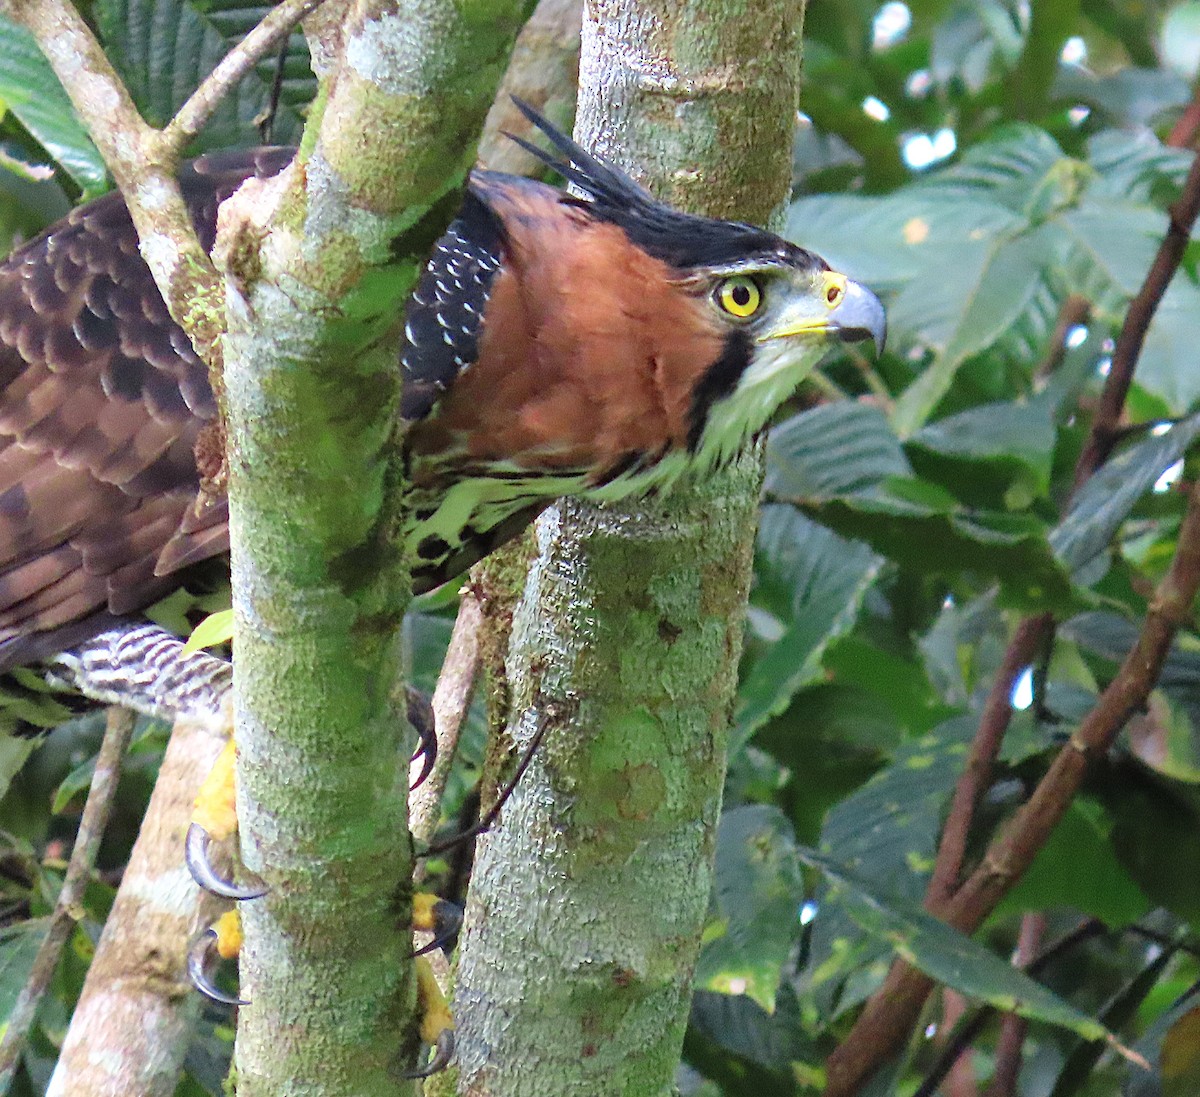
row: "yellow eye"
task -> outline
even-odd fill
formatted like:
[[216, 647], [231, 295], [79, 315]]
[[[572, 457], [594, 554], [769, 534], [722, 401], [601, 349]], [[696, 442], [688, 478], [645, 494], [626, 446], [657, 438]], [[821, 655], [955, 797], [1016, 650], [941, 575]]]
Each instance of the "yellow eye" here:
[[739, 275], [726, 278], [718, 285], [715, 296], [720, 307], [733, 316], [743, 319], [753, 316], [761, 306], [762, 296], [760, 288], [751, 278]]

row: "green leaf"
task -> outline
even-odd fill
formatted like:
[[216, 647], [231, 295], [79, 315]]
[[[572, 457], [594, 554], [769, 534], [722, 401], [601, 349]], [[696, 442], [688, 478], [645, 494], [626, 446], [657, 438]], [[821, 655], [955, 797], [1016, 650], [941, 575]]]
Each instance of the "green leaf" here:
[[770, 718], [784, 711], [798, 690], [822, 677], [821, 658], [829, 643], [851, 630], [865, 594], [875, 580], [884, 561], [861, 543], [848, 542], [785, 506], [763, 507], [758, 535], [756, 573], [762, 583], [792, 592], [790, 614], [781, 636], [764, 655], [755, 660], [739, 692], [739, 706], [736, 718], [739, 739], [747, 738]]
[[4, 796], [17, 773], [23, 766], [28, 758], [41, 743], [41, 739], [36, 737], [15, 737], [6, 732], [0, 732], [0, 799]]
[[[1190, 150], [1166, 146], [1151, 132], [1144, 130], [1109, 129], [1093, 134], [1088, 141], [1088, 161], [1097, 173], [1095, 187], [1101, 193], [1150, 205], [1163, 197], [1173, 199], [1177, 190], [1183, 184], [1194, 157]], [[1185, 99], [1190, 97], [1190, 92], [1185, 92]]]
[[1158, 1017], [1135, 1046], [1136, 1050], [1158, 1068], [1152, 1072], [1135, 1072], [1124, 1097], [1191, 1097], [1200, 1091], [1200, 1007], [1194, 986], [1190, 993], [1183, 995], [1173, 1006]]
[[714, 901], [716, 918], [707, 927], [697, 971], [697, 986], [731, 995], [747, 995], [769, 1012], [773, 1011], [781, 971], [799, 931], [797, 913], [805, 894], [790, 826], [779, 810], [758, 804], [731, 809], [722, 815], [717, 838]]
[[[932, 868], [943, 813], [963, 763], [966, 740], [975, 728], [971, 717], [957, 717], [943, 723], [928, 734], [900, 746], [891, 765], [829, 811], [820, 839], [820, 848], [895, 895], [917, 902], [925, 891]], [[831, 1007], [836, 998], [838, 1010], [849, 1008], [870, 994], [884, 974], [885, 943], [864, 933], [837, 894], [826, 894], [820, 900], [820, 912], [813, 925], [810, 977], [814, 990], [823, 990]]]
[[1149, 911], [1151, 903], [1118, 860], [1109, 841], [1110, 823], [1105, 812], [1096, 802], [1085, 798], [1076, 798], [1030, 867], [997, 908], [994, 917], [1003, 917], [1006, 913], [1044, 911], [1062, 908], [1078, 910], [1114, 927], [1129, 925]]
[[935, 296], [938, 312], [932, 312], [928, 287], [923, 280], [914, 281], [896, 296], [891, 311], [900, 325], [913, 324], [918, 314], [944, 320], [940, 350], [921, 376], [900, 395], [891, 419], [899, 436], [907, 437], [923, 425], [950, 387], [963, 362], [1017, 330], [1027, 342], [1040, 343], [1051, 330], [1058, 307], [1049, 282], [1049, 270], [1065, 264], [1070, 244], [1058, 226], [1044, 225], [1018, 235], [991, 238], [985, 247], [970, 250], [971, 264], [954, 263], [955, 277], [944, 279]]
[[210, 614], [195, 627], [182, 649], [185, 654], [216, 646], [231, 641], [234, 635], [234, 609], [230, 608]]
[[1089, 1040], [1102, 1039], [1120, 1046], [1106, 1028], [977, 943], [934, 918], [912, 902], [896, 896], [842, 864], [801, 846], [796, 850], [803, 861], [824, 874], [863, 930], [887, 942], [902, 958], [937, 981], [969, 997], [989, 1003], [997, 1009], [1065, 1028]]
[[1042, 522], [1028, 515], [966, 510], [945, 491], [915, 477], [894, 433], [878, 409], [847, 402], [823, 406], [785, 421], [768, 438], [767, 498], [794, 504], [823, 525], [848, 538], [865, 541], [879, 553], [926, 574], [952, 574], [962, 569], [995, 576], [1003, 582], [1005, 604], [1042, 608], [1073, 606], [1069, 577], [1052, 552]]
[[1165, 470], [1180, 459], [1200, 433], [1200, 414], [1172, 426], [1165, 434], [1150, 437], [1110, 458], [1088, 481], [1079, 493], [1071, 510], [1049, 537], [1058, 558], [1076, 574], [1106, 551], [1112, 539], [1136, 503], [1155, 483]]
[[995, 465], [1030, 480], [1037, 494], [1044, 494], [1048, 489], [1056, 437], [1052, 404], [1048, 399], [1040, 398], [1029, 402], [1003, 402], [980, 405], [926, 426], [911, 438], [909, 444], [949, 458]]
[[[784, 987], [780, 997], [780, 1007], [771, 1014], [747, 996], [733, 996], [702, 990], [695, 991], [689, 1021], [689, 1032], [684, 1044], [685, 1058], [690, 1064], [702, 1070], [706, 1077], [720, 1082], [720, 1097], [786, 1097], [791, 1094], [811, 1092], [797, 1086], [791, 1075], [796, 1061], [805, 1058], [815, 1063], [820, 1059], [819, 1049], [806, 1046], [797, 1001]], [[738, 1058], [735, 1064], [722, 1063], [718, 1057], [718, 1050]]]
[[[93, 10], [110, 58], [148, 122], [164, 125], [230, 49], [262, 18], [263, 5], [227, 0], [205, 3], [182, 0], [96, 0]], [[245, 77], [214, 113], [199, 141], [201, 149], [260, 143], [254, 121], [268, 104], [276, 57], [274, 52]], [[303, 127], [300, 109], [316, 91], [302, 34], [293, 34], [289, 42], [283, 89], [275, 122], [274, 141], [283, 144], [297, 144]]]
[[0, 929], [0, 1032], [5, 1026], [20, 993], [26, 983], [38, 951], [49, 927], [49, 918], [40, 918], [19, 923]]
[[[962, 571], [999, 578], [1003, 604], [1033, 610], [1079, 608], [1067, 573], [1053, 553], [1043, 525], [1033, 516], [968, 510], [934, 498], [932, 485], [913, 480], [887, 482], [876, 492], [802, 504], [805, 512], [844, 536], [865, 541], [878, 552], [924, 575], [951, 575]], [[914, 488], [922, 492], [924, 501], [913, 502]]]
[[1062, 66], [1055, 88], [1056, 94], [1065, 99], [1089, 106], [1109, 116], [1110, 120], [1118, 125], [1144, 127], [1164, 112], [1185, 105], [1192, 95], [1186, 81], [1177, 74], [1164, 69], [1154, 70], [1123, 67], [1105, 75], [1097, 75], [1080, 66]]
[[1200, 863], [1200, 797], [1193, 786], [1183, 786], [1161, 778], [1128, 759], [1111, 763], [1108, 769], [1096, 775], [1095, 794], [1107, 809], [1112, 822], [1111, 844], [1121, 864], [1152, 902], [1200, 927], [1200, 874], [1181, 870], [1181, 866]]
[[29, 32], [0, 15], [0, 107], [7, 106], [25, 128], [67, 172], [82, 191], [85, 198], [95, 197], [108, 189], [107, 172], [102, 159], [77, 118], [66, 94]]
[[1145, 339], [1137, 370], [1137, 383], [1166, 402], [1169, 411], [1176, 416], [1192, 411], [1200, 397], [1200, 370], [1196, 370], [1196, 318], [1200, 313], [1200, 288], [1181, 272], [1173, 279], [1157, 309]]
[[912, 470], [900, 444], [882, 412], [877, 408], [849, 401], [822, 405], [788, 419], [771, 431], [767, 445], [766, 491], [789, 497], [826, 497], [868, 490], [887, 478], [911, 476]]

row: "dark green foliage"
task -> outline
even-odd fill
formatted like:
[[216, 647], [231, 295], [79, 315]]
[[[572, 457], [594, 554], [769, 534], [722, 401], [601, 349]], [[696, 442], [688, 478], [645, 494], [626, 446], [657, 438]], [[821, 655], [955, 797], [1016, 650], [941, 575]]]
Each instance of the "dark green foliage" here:
[[[1027, 797], [1127, 654], [1174, 549], [1185, 497], [1172, 483], [1194, 481], [1200, 417], [1200, 249], [1193, 243], [1149, 330], [1113, 459], [1071, 500], [1072, 478], [1126, 309], [1149, 269], [1193, 154], [1163, 143], [1189, 99], [1193, 76], [1160, 63], [1160, 48], [1189, 34], [1183, 2], [912, 0], [908, 31], [886, 42], [877, 1], [813, 2], [807, 16], [806, 78], [788, 234], [882, 293], [889, 307], [890, 347], [877, 364], [852, 353], [826, 364], [823, 391], [844, 397], [785, 416], [769, 437], [767, 480], [713, 899], [680, 1083], [684, 1093], [760, 1096], [819, 1092], [822, 1065], [898, 951], [978, 1004], [1017, 1005], [1031, 1019], [1019, 1094], [1168, 1097], [1200, 1092], [1197, 938], [1200, 900], [1200, 636], [1190, 620], [1177, 637], [1147, 710], [1136, 714], [1029, 872], [971, 941], [919, 912], [954, 787], [1011, 630], [1022, 613], [1052, 610], [1061, 624], [1031, 675], [969, 836], [969, 865]], [[21, 985], [58, 882], [97, 741], [95, 722], [67, 719], [60, 699], [23, 680], [3, 712], [49, 732], [41, 738], [0, 737], [0, 1020]], [[69, 199], [102, 191], [106, 175], [49, 71], [20, 31], [0, 23], [0, 248], [62, 214]], [[116, 65], [151, 121], [164, 121], [223, 52], [261, 15], [261, 7], [159, 0], [97, 0], [89, 10]], [[15, 1097], [41, 1095], [112, 890], [98, 882], [27, 1054]], [[1058, 957], [1039, 988], [1006, 967], [1022, 913], [1046, 912], [1054, 935], [1092, 917], [1105, 926]], [[143, 731], [100, 867], [120, 868], [162, 751], [161, 729]], [[261, 64], [203, 134], [200, 147], [252, 143], [274, 63]], [[452, 597], [439, 593], [409, 616], [414, 681], [431, 690], [453, 615]], [[216, 1013], [203, 1023], [180, 1093], [219, 1093], [231, 1037]], [[295, 141], [313, 86], [300, 36], [288, 46], [276, 141]], [[920, 1035], [869, 1093], [912, 1093], [936, 1054]], [[448, 820], [466, 799], [482, 758], [482, 722], [473, 720], [446, 799]], [[1067, 295], [1086, 297], [1091, 314], [1058, 357], [1051, 342]], [[990, 1076], [997, 1026], [982, 1026], [972, 1057], [982, 1088]], [[1104, 1028], [1148, 1059], [1149, 1073], [1106, 1049]], [[921, 147], [947, 154], [924, 168], [905, 163]], [[1085, 66], [1059, 60], [1076, 38], [1088, 52]], [[57, 165], [57, 182], [29, 180], [29, 166]], [[177, 600], [165, 611], [181, 626], [187, 607]]]

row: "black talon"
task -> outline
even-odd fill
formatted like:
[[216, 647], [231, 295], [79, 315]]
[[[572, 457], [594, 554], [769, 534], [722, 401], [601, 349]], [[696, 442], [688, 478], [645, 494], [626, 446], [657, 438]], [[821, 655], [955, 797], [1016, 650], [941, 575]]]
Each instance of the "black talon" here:
[[415, 958], [426, 954], [436, 949], [443, 948], [459, 934], [463, 925], [464, 911], [456, 904], [440, 898], [433, 907], [434, 917], [433, 937], [430, 942], [410, 953], [410, 958]]
[[185, 842], [185, 860], [191, 876], [200, 887], [216, 896], [237, 901], [244, 901], [261, 897], [267, 893], [266, 885], [240, 885], [219, 875], [213, 867], [210, 858], [210, 846], [211, 838], [207, 831], [194, 821], [189, 827]]
[[436, 763], [437, 755], [437, 744], [434, 713], [429, 697], [409, 686], [407, 690], [407, 719], [419, 735], [419, 743], [417, 749], [412, 756], [413, 761], [419, 756], [425, 757], [420, 775], [410, 786], [410, 791], [420, 786], [428, 777]]
[[217, 957], [215, 950], [217, 939], [216, 931], [210, 928], [193, 943], [187, 954], [187, 973], [192, 986], [207, 998], [219, 1004], [235, 1007], [250, 1005], [248, 1001], [225, 993], [216, 986], [210, 973]]
[[445, 1069], [449, 1064], [453, 1056], [455, 1045], [454, 1030], [447, 1028], [439, 1034], [434, 1048], [434, 1052], [429, 1061], [424, 1067], [402, 1072], [400, 1076], [407, 1080], [415, 1080], [429, 1077]]

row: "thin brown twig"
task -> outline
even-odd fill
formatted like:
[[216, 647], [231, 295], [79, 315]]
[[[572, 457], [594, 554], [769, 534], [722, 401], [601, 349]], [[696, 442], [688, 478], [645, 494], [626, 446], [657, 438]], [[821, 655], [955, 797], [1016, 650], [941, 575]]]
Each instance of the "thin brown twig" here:
[[39, 948], [29, 975], [7, 1020], [7, 1026], [0, 1044], [0, 1092], [7, 1092], [39, 1006], [57, 969], [62, 950], [84, 914], [82, 901], [110, 815], [125, 753], [133, 732], [135, 717], [131, 711], [114, 706], [108, 709], [106, 727], [72, 853], [46, 935]]
[[[929, 906], [932, 913], [960, 932], [972, 934], [1031, 864], [1080, 788], [1091, 760], [1107, 752], [1130, 715], [1142, 706], [1156, 682], [1177, 629], [1192, 618], [1191, 607], [1200, 586], [1200, 487], [1193, 488], [1178, 536], [1176, 552], [1166, 576], [1157, 586], [1137, 640], [1114, 677], [1055, 760], [1030, 797], [999, 836], [995, 838], [973, 873], [949, 900]], [[849, 1097], [904, 1040], [915, 1023], [934, 982], [922, 972], [898, 961], [862, 1012], [849, 1037], [828, 1059], [826, 1097]]]
[[223, 58], [182, 106], [162, 132], [162, 143], [176, 156], [180, 155], [188, 142], [198, 135], [220, 103], [256, 64], [289, 35], [298, 23], [317, 8], [325, 0], [284, 0], [265, 17]]
[[[970, 1045], [964, 1047], [951, 1066], [945, 1078], [944, 1097], [978, 1097], [979, 1092]], [[944, 1032], [951, 1036], [970, 1010], [969, 1001], [964, 995], [947, 987], [942, 991], [943, 1009], [942, 1023]]]
[[1073, 488], [1073, 495], [1107, 458], [1116, 442], [1122, 412], [1149, 326], [1170, 282], [1178, 269], [1200, 210], [1200, 154], [1193, 161], [1179, 198], [1168, 208], [1168, 229], [1141, 288], [1131, 302], [1117, 340], [1108, 376], [1099, 401], [1088, 440], [1076, 466]]
[[[1016, 1013], [1008, 1013], [1003, 1017], [996, 1048], [993, 1077], [984, 1097], [1015, 1097], [1018, 1078], [1022, 1062], [1022, 1051], [1027, 1033], [1028, 1021]], [[1043, 913], [1027, 913], [1022, 918], [1014, 963], [1016, 967], [1027, 970], [1032, 967], [1046, 930], [1047, 920]]]
[[[1200, 207], [1200, 155], [1193, 162], [1179, 199], [1171, 206], [1168, 231], [1140, 291], [1130, 304], [1086, 444], [1077, 462], [1067, 506], [1109, 454], [1119, 434], [1119, 421], [1148, 327], [1179, 263]], [[1054, 620], [1049, 614], [1023, 620], [1010, 641], [983, 714], [970, 757], [956, 790], [926, 899], [926, 909], [961, 929], [972, 932], [979, 923], [961, 924], [952, 917], [962, 892], [955, 890], [962, 861], [964, 842], [982, 786], [980, 774], [990, 772], [989, 755], [993, 760], [1011, 716], [1011, 689], [1002, 688], [1012, 666], [1024, 651], [1033, 652], [1052, 635]], [[933, 981], [897, 959], [879, 990], [871, 998], [846, 1039], [828, 1059], [826, 1097], [852, 1094], [903, 1041], [916, 1021]], [[1052, 817], [1056, 824], [1079, 783], [1048, 783], [1055, 770], [1053, 766], [1040, 785], [1066, 797]], [[1016, 878], [1012, 875], [1002, 889], [982, 888], [976, 880], [972, 914], [989, 901], [994, 905]], [[1029, 861], [1048, 837], [1051, 829], [1037, 828], [1038, 844], [1028, 853]], [[1181, 530], [1176, 559], [1186, 546]], [[1107, 690], [1093, 712], [1104, 706]], [[957, 862], [953, 877], [949, 869]]]
[[1169, 146], [1179, 148], [1187, 148], [1193, 144], [1200, 129], [1200, 90], [1176, 120], [1165, 142]]
[[984, 705], [966, 764], [955, 789], [926, 895], [926, 907], [933, 907], [946, 901], [957, 887], [966, 852], [970, 828], [979, 799], [990, 783], [994, 765], [1012, 715], [1011, 697], [1018, 679], [1037, 653], [1053, 625], [1053, 616], [1047, 613], [1022, 620], [1006, 650]]
[[[458, 745], [459, 736], [471, 704], [480, 667], [480, 629], [483, 615], [479, 600], [468, 585], [462, 595], [459, 610], [432, 700], [437, 744], [437, 758], [426, 780], [413, 791], [410, 800], [410, 829], [418, 842], [427, 846], [435, 832], [440, 816], [442, 796]], [[422, 762], [417, 758], [410, 768], [410, 780], [419, 776]], [[422, 877], [424, 866], [419, 864], [417, 871]]]
[[1035, 369], [1033, 375], [1035, 381], [1044, 381], [1056, 372], [1064, 360], [1067, 348], [1067, 341], [1072, 329], [1089, 321], [1093, 304], [1086, 298], [1077, 294], [1071, 294], [1063, 301], [1045, 356]]
[[[983, 1005], [962, 1021], [953, 1032], [931, 1070], [914, 1093], [912, 1097], [932, 1097], [960, 1057], [974, 1042], [997, 1011], [993, 1006]], [[1021, 967], [1031, 976], [1037, 976], [1052, 962], [1084, 942], [1105, 932], [1105, 926], [1098, 920], [1088, 918], [1042, 951], [1025, 966], [1018, 961], [1016, 966]]]

